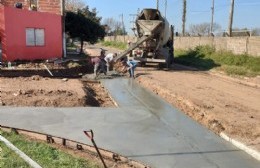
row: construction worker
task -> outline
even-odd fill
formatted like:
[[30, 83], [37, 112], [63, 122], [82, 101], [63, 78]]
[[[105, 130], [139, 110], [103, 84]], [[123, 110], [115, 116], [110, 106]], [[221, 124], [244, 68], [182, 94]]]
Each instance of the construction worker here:
[[106, 67], [105, 54], [105, 50], [104, 50], [101, 48], [100, 56], [99, 57], [101, 61], [100, 62], [100, 71], [104, 73], [106, 76], [106, 70], [105, 65]]
[[104, 59], [105, 55], [105, 51], [103, 50], [101, 50], [100, 55], [100, 56], [93, 57], [91, 60], [91, 62], [94, 66], [94, 75], [96, 78], [99, 74], [99, 73], [103, 72], [106, 76], [105, 63]]
[[94, 66], [94, 76], [97, 77], [99, 72], [100, 67], [100, 63], [101, 61], [99, 57], [93, 57], [91, 60], [91, 62]]
[[129, 40], [128, 39], [127, 44], [128, 48], [132, 47], [131, 46], [131, 41]]
[[133, 60], [128, 60], [127, 62], [129, 74], [130, 76], [130, 78], [135, 78], [134, 71], [137, 66], [137, 62]]
[[117, 53], [110, 53], [106, 55], [104, 59], [106, 61], [107, 73], [109, 73], [110, 67], [113, 61], [113, 60], [117, 55]]
[[133, 60], [127, 60], [127, 58], [124, 58], [122, 61], [122, 62], [124, 66], [122, 71], [124, 72], [126, 69], [129, 73], [129, 77], [131, 78], [135, 78], [134, 71], [137, 66], [137, 62]]

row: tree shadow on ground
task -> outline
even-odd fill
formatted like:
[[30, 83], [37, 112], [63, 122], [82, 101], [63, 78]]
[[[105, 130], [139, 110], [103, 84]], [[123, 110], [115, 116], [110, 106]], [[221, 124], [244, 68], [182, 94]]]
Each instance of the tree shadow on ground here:
[[[203, 71], [207, 71], [216, 67], [220, 66], [219, 64], [215, 63], [213, 59], [208, 58], [206, 54], [200, 52], [195, 50], [191, 50], [183, 54], [181, 54], [174, 58], [174, 63], [175, 63], [187, 66], [196, 68], [198, 70]], [[185, 70], [187, 70], [186, 67]], [[178, 70], [180, 70], [179, 68]], [[194, 68], [193, 70], [195, 70]]]
[[100, 107], [100, 105], [99, 101], [95, 99], [95, 95], [96, 97], [97, 95], [94, 89], [93, 89], [87, 85], [85, 85], [84, 88], [85, 94], [86, 92], [85, 100], [85, 104], [88, 105], [95, 107]]

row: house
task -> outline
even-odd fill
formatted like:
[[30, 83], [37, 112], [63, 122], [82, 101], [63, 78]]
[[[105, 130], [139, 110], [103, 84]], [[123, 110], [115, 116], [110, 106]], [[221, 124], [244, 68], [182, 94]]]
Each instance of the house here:
[[12, 61], [21, 60], [38, 60], [54, 58], [61, 58], [63, 53], [63, 46], [62, 17], [63, 7], [62, 0], [0, 0], [0, 44], [2, 56], [0, 54], [0, 62]]

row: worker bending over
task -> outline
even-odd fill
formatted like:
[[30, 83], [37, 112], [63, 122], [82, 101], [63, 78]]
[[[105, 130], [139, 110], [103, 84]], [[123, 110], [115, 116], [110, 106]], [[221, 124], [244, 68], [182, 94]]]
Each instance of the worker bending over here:
[[96, 78], [99, 74], [100, 73], [104, 73], [106, 76], [105, 63], [105, 59], [104, 61], [105, 56], [105, 52], [103, 49], [100, 54], [100, 56], [94, 57], [91, 59], [91, 61], [94, 66], [94, 75]]
[[112, 64], [113, 60], [117, 55], [117, 53], [110, 53], [106, 55], [104, 59], [106, 63], [107, 69], [107, 73], [109, 73], [110, 68]]
[[122, 71], [125, 71], [125, 68], [129, 73], [129, 77], [131, 78], [135, 78], [134, 71], [137, 66], [137, 62], [133, 60], [127, 60], [127, 58], [124, 58], [122, 61], [122, 62], [124, 66]]

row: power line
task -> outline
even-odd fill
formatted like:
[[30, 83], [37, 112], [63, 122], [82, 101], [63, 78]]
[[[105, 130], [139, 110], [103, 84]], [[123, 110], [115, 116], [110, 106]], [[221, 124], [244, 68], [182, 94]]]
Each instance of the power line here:
[[210, 12], [210, 10], [207, 10], [203, 11], [190, 11], [190, 13], [203, 13]]
[[227, 7], [231, 4], [227, 4], [223, 5], [217, 5], [216, 4], [215, 9], [220, 9], [226, 7]]
[[236, 6], [251, 6], [260, 5], [260, 2], [255, 2], [249, 3], [251, 2], [247, 2], [245, 3], [236, 3]]

